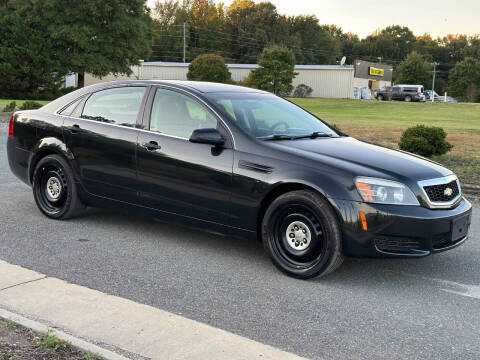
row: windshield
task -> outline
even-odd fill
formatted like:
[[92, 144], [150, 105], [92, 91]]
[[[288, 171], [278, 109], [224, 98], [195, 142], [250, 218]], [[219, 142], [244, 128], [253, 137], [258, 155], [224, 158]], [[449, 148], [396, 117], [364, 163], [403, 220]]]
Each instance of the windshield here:
[[215, 102], [225, 114], [229, 116], [247, 133], [259, 139], [273, 139], [275, 140], [299, 138], [308, 136], [317, 137], [321, 136], [336, 137], [339, 135], [320, 120], [299, 107], [283, 99], [270, 94], [248, 93], [209, 93], [209, 98]]

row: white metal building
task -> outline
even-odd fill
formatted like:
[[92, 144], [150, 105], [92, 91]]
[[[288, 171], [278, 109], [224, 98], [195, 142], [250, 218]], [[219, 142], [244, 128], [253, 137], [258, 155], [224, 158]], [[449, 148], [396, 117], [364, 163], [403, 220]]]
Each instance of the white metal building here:
[[[368, 86], [368, 80], [354, 78], [354, 65], [348, 65], [342, 66], [338, 65], [296, 65], [295, 70], [298, 74], [293, 81], [294, 88], [301, 83], [309, 86], [314, 90], [310, 97], [335, 98], [354, 99], [354, 87], [363, 86]], [[115, 76], [111, 75], [101, 78], [97, 78], [85, 73], [85, 85], [114, 80], [137, 79], [180, 80], [187, 80], [188, 63], [160, 62], [146, 62], [141, 66], [132, 67], [133, 74], [129, 76]], [[258, 68], [258, 64], [227, 64], [233, 80], [238, 81], [242, 80], [247, 77], [252, 69]]]

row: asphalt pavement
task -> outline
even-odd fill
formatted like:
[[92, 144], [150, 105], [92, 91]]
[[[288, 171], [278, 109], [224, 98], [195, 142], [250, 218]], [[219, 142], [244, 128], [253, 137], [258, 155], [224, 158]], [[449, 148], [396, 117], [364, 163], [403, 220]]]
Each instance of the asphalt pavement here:
[[277, 271], [263, 252], [261, 243], [209, 234], [139, 217], [131, 213], [90, 208], [84, 216], [70, 221], [57, 221], [46, 218], [36, 208], [30, 188], [23, 184], [10, 173], [6, 156], [6, 135], [4, 130], [0, 137], [0, 259], [64, 280], [181, 315], [302, 356], [317, 359], [396, 359], [403, 358], [430, 359], [480, 359], [480, 208], [475, 206], [470, 239], [459, 248], [422, 259], [389, 260], [347, 259], [339, 270], [325, 278], [303, 281], [290, 278]]

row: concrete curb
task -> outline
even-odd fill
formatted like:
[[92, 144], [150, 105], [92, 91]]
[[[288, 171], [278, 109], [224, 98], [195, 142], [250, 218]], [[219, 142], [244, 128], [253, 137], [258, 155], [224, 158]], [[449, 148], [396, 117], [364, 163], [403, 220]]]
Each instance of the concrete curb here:
[[[9, 318], [33, 329], [32, 322], [23, 321], [23, 316], [37, 320], [57, 329], [63, 329], [74, 337], [57, 331], [56, 336], [70, 342], [75, 346], [100, 355], [107, 359], [122, 359], [195, 360], [199, 359], [220, 360], [249, 360], [253, 359], [276, 360], [304, 360], [305, 358], [257, 341], [193, 320], [150, 306], [50, 277], [0, 260], [0, 309], [8, 309], [8, 313], [1, 311], [0, 316]], [[87, 342], [97, 344], [111, 351], [106, 352], [98, 346], [92, 347]], [[36, 330], [47, 331], [47, 326], [35, 326]], [[17, 314], [23, 314], [20, 319]], [[88, 339], [84, 341], [77, 338]]]
[[13, 321], [22, 326], [33, 330], [37, 332], [47, 332], [50, 328], [53, 335], [59, 339], [70, 343], [73, 347], [85, 352], [89, 352], [92, 354], [96, 354], [107, 360], [129, 360], [129, 359], [113, 352], [102, 348], [98, 346], [63, 332], [22, 316], [4, 309], [0, 308], [0, 318]]

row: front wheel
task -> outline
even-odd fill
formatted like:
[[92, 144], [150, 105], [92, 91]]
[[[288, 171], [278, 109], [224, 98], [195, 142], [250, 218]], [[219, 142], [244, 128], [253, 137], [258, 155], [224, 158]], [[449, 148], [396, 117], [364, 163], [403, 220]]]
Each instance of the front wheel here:
[[315, 191], [301, 190], [287, 193], [274, 200], [267, 210], [262, 223], [262, 236], [264, 247], [276, 267], [290, 276], [305, 279], [326, 275], [336, 270], [343, 263], [341, 230], [336, 215], [328, 202]]
[[85, 207], [78, 197], [77, 190], [77, 186], [74, 180], [73, 174], [67, 161], [62, 157], [58, 155], [50, 155], [41, 159], [35, 167], [33, 178], [33, 193], [35, 201], [38, 207], [46, 216], [56, 219], [67, 219], [75, 216], [82, 212]]
[[378, 102], [379, 101], [383, 101], [384, 99], [383, 95], [379, 94], [377, 97]]
[[412, 101], [412, 97], [410, 96], [406, 96], [405, 99], [406, 102], [411, 102]]

